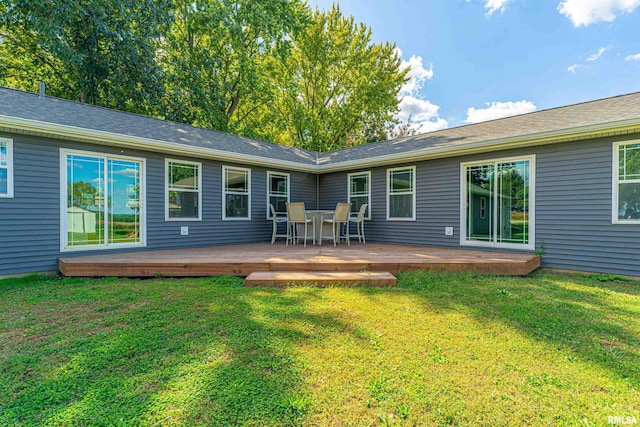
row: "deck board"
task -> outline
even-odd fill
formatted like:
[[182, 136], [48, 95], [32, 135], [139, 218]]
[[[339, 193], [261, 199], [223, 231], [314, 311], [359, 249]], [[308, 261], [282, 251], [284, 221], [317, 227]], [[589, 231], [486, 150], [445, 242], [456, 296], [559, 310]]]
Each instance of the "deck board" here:
[[378, 244], [374, 243], [332, 246], [292, 245], [286, 246], [282, 243], [271, 244], [266, 243], [231, 246], [222, 246], [188, 249], [130, 252], [126, 253], [65, 257], [59, 259], [59, 271], [66, 276], [96, 277], [103, 276], [130, 277], [151, 277], [156, 276], [173, 277], [232, 275], [245, 277], [255, 271], [387, 271], [393, 273], [413, 269], [459, 271], [473, 271], [484, 274], [507, 275], [526, 275], [540, 266], [540, 257], [531, 254], [511, 253], [413, 246]]
[[384, 287], [396, 285], [397, 281], [396, 277], [389, 272], [371, 272], [367, 271], [361, 272], [327, 272], [323, 271], [305, 272], [277, 272], [273, 271], [267, 272], [262, 271], [260, 272], [253, 272], [246, 277], [245, 281], [245, 285], [250, 286], [264, 286], [281, 287], [299, 285], [328, 286], [338, 285], [345, 286], [361, 286], [359, 285]]

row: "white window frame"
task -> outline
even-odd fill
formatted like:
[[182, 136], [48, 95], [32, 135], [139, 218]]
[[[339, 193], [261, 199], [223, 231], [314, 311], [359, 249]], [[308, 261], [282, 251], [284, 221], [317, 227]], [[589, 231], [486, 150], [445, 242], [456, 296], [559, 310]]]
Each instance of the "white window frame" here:
[[[251, 169], [242, 167], [232, 166], [223, 165], [222, 170], [222, 220], [227, 221], [251, 221], [251, 207], [252, 206], [251, 199]], [[248, 195], [248, 217], [226, 217], [226, 194], [233, 194]], [[243, 171], [247, 172], [247, 193], [231, 192], [226, 192], [226, 174], [227, 170], [234, 170]]]
[[368, 206], [366, 214], [364, 219], [371, 220], [371, 171], [363, 171], [359, 172], [355, 172], [347, 174], [347, 185], [348, 203], [351, 203], [351, 197], [361, 197], [365, 194], [356, 195], [352, 195], [351, 190], [351, 179], [358, 176], [365, 175], [367, 176], [367, 202]]
[[[387, 169], [386, 174], [386, 221], [416, 221], [416, 195], [417, 191], [416, 186], [417, 179], [416, 178], [416, 165], [410, 166], [391, 168]], [[412, 171], [412, 217], [404, 218], [406, 217], [390, 217], [390, 196], [392, 195], [390, 187], [391, 181], [390, 176], [393, 171], [410, 170]], [[404, 193], [392, 193], [395, 194], [411, 194], [408, 192]]]
[[[87, 151], [73, 150], [60, 148], [60, 252], [70, 252], [132, 248], [147, 247], [147, 223], [146, 218], [147, 214], [146, 201], [146, 159], [138, 157], [113, 155], [114, 154]], [[98, 245], [94, 245], [68, 246], [67, 201], [68, 196], [67, 167], [67, 154], [92, 157], [108, 160], [114, 160], [133, 161], [140, 162], [140, 189], [139, 200], [141, 212], [140, 217], [140, 231], [139, 242], [125, 243], [106, 243]], [[104, 177], [104, 183], [108, 182], [108, 168], [105, 166]], [[108, 232], [108, 222], [105, 229]], [[105, 214], [105, 223], [108, 215]], [[104, 199], [108, 198], [108, 194]]]
[[[177, 222], [190, 221], [188, 222], [202, 221], [202, 163], [197, 162], [165, 158], [165, 221], [170, 222]], [[198, 192], [198, 216], [194, 218], [171, 218], [169, 215], [169, 203], [170, 205], [169, 191], [188, 192]], [[197, 166], [198, 170], [198, 182], [197, 180], [198, 190], [191, 190], [170, 188], [169, 179], [169, 167], [170, 163]]]
[[[536, 155], [488, 159], [470, 162], [460, 163], [460, 245], [465, 246], [487, 247], [511, 249], [530, 250], [535, 250], [535, 235], [536, 211], [535, 206], [536, 182], [535, 178], [536, 172]], [[467, 188], [466, 169], [471, 166], [516, 162], [520, 161], [529, 161], [529, 210], [528, 214], [529, 226], [529, 244], [508, 243], [497, 242], [497, 235], [494, 233], [494, 240], [490, 242], [484, 241], [471, 241], [466, 239], [467, 231], [467, 208], [466, 204]], [[497, 206], [498, 200], [494, 196], [494, 205], [492, 211], [494, 216], [492, 221], [493, 225], [497, 223]]]
[[271, 176], [276, 176], [285, 177], [287, 181], [287, 193], [286, 197], [287, 199], [287, 203], [290, 203], [291, 183], [290, 175], [289, 173], [273, 171], [267, 171], [267, 194], [266, 209], [267, 219], [271, 221], [272, 217], [270, 207], [270, 198], [273, 196], [283, 196], [280, 194], [272, 194], [271, 181]]
[[14, 182], [13, 177], [14, 173], [13, 158], [13, 140], [6, 138], [0, 138], [0, 143], [6, 143], [7, 159], [7, 166], [0, 166], [0, 168], [7, 170], [7, 193], [0, 193], [0, 198], [14, 198]]
[[619, 183], [640, 183], [640, 179], [633, 179], [620, 181], [619, 176], [619, 146], [640, 144], [640, 140], [634, 140], [632, 141], [622, 141], [613, 143], [613, 152], [612, 175], [612, 224], [640, 224], [640, 219], [619, 219], [618, 214], [619, 192]]

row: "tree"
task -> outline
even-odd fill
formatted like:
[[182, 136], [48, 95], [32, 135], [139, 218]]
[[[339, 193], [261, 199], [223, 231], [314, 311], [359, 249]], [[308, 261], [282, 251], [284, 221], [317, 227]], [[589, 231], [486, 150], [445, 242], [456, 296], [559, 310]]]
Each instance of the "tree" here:
[[268, 104], [272, 94], [269, 78], [264, 73], [263, 63], [269, 58], [282, 57], [287, 49], [289, 37], [305, 24], [308, 17], [308, 10], [302, 0], [175, 0], [174, 23], [163, 44], [162, 60], [167, 72], [166, 115], [169, 119], [214, 129], [251, 135], [252, 127], [245, 124], [254, 113]]
[[125, 110], [150, 113], [161, 96], [163, 87], [162, 72], [155, 61], [156, 43], [169, 21], [171, 0], [58, 0], [26, 0], [22, 1], [0, 0], [0, 54], [9, 58], [0, 65], [0, 83], [31, 90], [38, 79], [49, 83], [49, 92], [55, 95], [83, 102]]
[[398, 108], [398, 93], [406, 78], [407, 69], [400, 70], [401, 62], [392, 43], [377, 44], [371, 43], [371, 29], [362, 24], [355, 24], [353, 17], [345, 18], [335, 4], [331, 11], [315, 11], [312, 16], [312, 23], [292, 38], [292, 51], [282, 63], [273, 62], [268, 65], [275, 83], [275, 102], [262, 121], [265, 139], [316, 151], [326, 151], [370, 142], [385, 137], [384, 127], [394, 120], [394, 114]]

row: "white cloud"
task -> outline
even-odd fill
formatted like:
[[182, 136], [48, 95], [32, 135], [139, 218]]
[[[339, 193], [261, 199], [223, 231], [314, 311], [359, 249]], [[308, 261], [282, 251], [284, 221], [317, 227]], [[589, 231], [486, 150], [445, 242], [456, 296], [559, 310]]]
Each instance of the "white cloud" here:
[[639, 61], [640, 59], [640, 53], [633, 55], [629, 55], [625, 57], [625, 61]]
[[608, 46], [604, 47], [600, 47], [597, 53], [590, 55], [586, 60], [590, 62], [591, 62], [595, 61], [601, 57], [603, 53], [612, 48], [612, 46]]
[[[410, 79], [401, 87], [401, 94], [405, 94], [409, 95], [414, 94], [420, 90], [421, 90], [424, 85], [425, 81], [432, 78], [434, 74], [433, 69], [433, 64], [430, 64], [428, 69], [424, 67], [422, 57], [414, 55], [413, 54], [408, 61], [402, 60], [400, 67], [401, 71], [409, 67], [410, 69], [406, 76]], [[402, 56], [402, 51], [398, 48], [395, 49], [400, 57]]]
[[487, 107], [477, 109], [470, 106], [467, 110], [467, 117], [465, 122], [470, 123], [476, 123], [500, 118], [522, 114], [528, 113], [536, 110], [538, 108], [531, 101], [521, 100], [523, 101], [494, 102], [486, 103]]
[[575, 73], [577, 69], [585, 67], [581, 64], [573, 64], [567, 68], [568, 71], [572, 73]]
[[485, 8], [489, 10], [487, 10], [487, 15], [492, 15], [494, 12], [499, 11], [502, 13], [506, 10], [506, 5], [512, 1], [513, 0], [486, 0], [485, 4]]
[[[440, 118], [438, 114], [439, 106], [423, 98], [420, 92], [423, 88], [426, 81], [433, 78], [434, 74], [434, 69], [433, 64], [429, 64], [429, 68], [425, 68], [422, 57], [413, 54], [408, 61], [402, 60], [401, 67], [403, 70], [410, 66], [408, 74], [409, 79], [403, 86], [400, 91], [399, 111], [396, 117], [403, 123], [407, 123], [411, 118], [411, 128], [419, 132], [428, 132], [446, 128], [448, 124], [447, 120]], [[398, 56], [402, 57], [402, 51], [397, 49]]]
[[557, 9], [560, 13], [570, 19], [575, 27], [588, 26], [594, 23], [602, 21], [607, 22], [612, 22], [619, 14], [630, 13], [640, 5], [640, 0], [563, 0], [558, 4]]

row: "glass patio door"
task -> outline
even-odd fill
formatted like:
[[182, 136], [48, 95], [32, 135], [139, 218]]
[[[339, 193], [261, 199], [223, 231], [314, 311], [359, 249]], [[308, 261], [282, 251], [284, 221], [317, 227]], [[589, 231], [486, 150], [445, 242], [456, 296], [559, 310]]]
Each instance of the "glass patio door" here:
[[512, 161], [503, 161], [487, 162], [464, 166], [465, 216], [465, 242], [472, 243], [494, 245], [516, 245], [529, 246], [533, 244], [530, 238], [531, 234], [532, 204], [531, 159], [519, 159]]
[[66, 193], [66, 211], [62, 218], [65, 240], [63, 246], [68, 249], [96, 249], [117, 245], [142, 243], [142, 221], [144, 212], [141, 203], [142, 161], [123, 158], [111, 158], [85, 153], [65, 153], [66, 164], [64, 189]]

